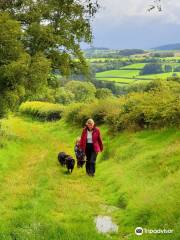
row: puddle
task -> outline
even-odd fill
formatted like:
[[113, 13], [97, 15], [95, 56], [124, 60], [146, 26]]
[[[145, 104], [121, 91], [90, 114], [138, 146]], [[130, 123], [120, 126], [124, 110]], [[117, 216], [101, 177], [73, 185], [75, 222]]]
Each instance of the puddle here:
[[95, 218], [96, 227], [98, 231], [98, 232], [103, 233], [107, 233], [118, 232], [118, 226], [112, 222], [112, 221], [111, 217], [107, 216], [99, 216]]

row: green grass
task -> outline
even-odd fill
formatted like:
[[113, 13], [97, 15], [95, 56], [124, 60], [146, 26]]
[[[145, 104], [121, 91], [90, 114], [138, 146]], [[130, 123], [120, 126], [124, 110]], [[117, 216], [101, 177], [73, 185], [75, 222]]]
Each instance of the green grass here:
[[174, 129], [167, 129], [159, 131], [147, 131], [136, 133], [125, 133], [115, 138], [110, 137], [107, 139], [108, 149], [106, 153], [108, 156], [108, 160], [101, 162], [98, 167], [99, 171], [103, 170], [97, 178], [103, 180], [106, 187], [102, 189], [102, 194], [106, 197], [108, 204], [115, 205], [121, 209], [117, 213], [117, 218], [120, 225], [121, 232], [126, 235], [126, 234], [132, 236], [127, 239], [136, 239], [132, 234], [133, 230], [136, 226], [140, 226], [152, 229], [161, 228], [167, 228], [174, 229], [176, 233], [172, 236], [148, 236], [140, 237], [143, 239], [178, 239], [178, 225], [179, 223], [178, 216], [180, 212], [180, 203], [179, 199], [180, 189], [179, 161], [180, 157], [180, 133]]
[[157, 79], [167, 79], [167, 77], [172, 77], [172, 76], [174, 73], [178, 75], [179, 76], [180, 76], [180, 72], [175, 72], [171, 73], [173, 72], [167, 72], [169, 73], [154, 74], [144, 75], [138, 76], [138, 78], [142, 78]]
[[96, 73], [96, 78], [103, 77], [126, 77], [131, 78], [135, 77], [139, 75], [139, 70], [130, 70], [132, 71], [124, 70], [109, 70], [111, 71], [106, 71], [98, 73]]
[[129, 84], [133, 83], [136, 81], [133, 79], [119, 78], [108, 77], [110, 78], [101, 77], [103, 78], [97, 78], [97, 80], [104, 81], [110, 81], [118, 83], [122, 83]]
[[146, 64], [147, 63], [134, 63], [136, 64], [131, 64], [127, 66], [120, 68], [123, 69], [137, 69], [138, 70], [143, 68]]
[[0, 197], [1, 201], [0, 210], [0, 239], [7, 240], [29, 240], [33, 239], [72, 240], [99, 240], [110, 239], [110, 237], [97, 233], [93, 221], [96, 215], [111, 215], [113, 219], [119, 226], [119, 233], [111, 235], [111, 239], [118, 240], [126, 239], [131, 240], [138, 239], [134, 233], [135, 227], [140, 226], [150, 228], [168, 228], [176, 230], [174, 235], [143, 235], [140, 239], [178, 240], [179, 192], [179, 169], [180, 145], [179, 141], [180, 133], [175, 129], [166, 129], [159, 131], [144, 131], [136, 133], [125, 132], [113, 137], [108, 132], [107, 126], [100, 126], [105, 146], [104, 152], [98, 156], [96, 177], [92, 179], [86, 176], [84, 169], [75, 169], [72, 175], [67, 175], [64, 170], [57, 163], [57, 153], [61, 150], [73, 155], [73, 148], [76, 137], [80, 135], [81, 129], [68, 125], [62, 120], [55, 122], [38, 122], [26, 117], [11, 117], [1, 122], [7, 126], [12, 137], [6, 140], [6, 145], [0, 149]]

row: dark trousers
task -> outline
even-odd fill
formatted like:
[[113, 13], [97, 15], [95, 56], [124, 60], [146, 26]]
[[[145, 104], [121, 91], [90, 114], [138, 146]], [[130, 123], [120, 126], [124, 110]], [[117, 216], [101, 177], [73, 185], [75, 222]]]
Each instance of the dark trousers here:
[[94, 175], [95, 171], [95, 166], [97, 154], [94, 150], [93, 145], [92, 143], [87, 143], [86, 146], [86, 152], [85, 150], [86, 156], [86, 172], [91, 175]]

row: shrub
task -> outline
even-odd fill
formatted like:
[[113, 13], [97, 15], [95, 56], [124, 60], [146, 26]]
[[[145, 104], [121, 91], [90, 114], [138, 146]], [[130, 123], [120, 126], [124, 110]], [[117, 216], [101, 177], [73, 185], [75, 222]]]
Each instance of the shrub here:
[[92, 118], [93, 118], [96, 123], [99, 124], [104, 123], [106, 122], [106, 118], [109, 112], [114, 112], [116, 108], [117, 110], [118, 104], [117, 99], [112, 97], [104, 100], [95, 100], [91, 103], [87, 104], [83, 103], [75, 103], [66, 108], [64, 115], [65, 120], [69, 122], [77, 124], [81, 126], [83, 126], [87, 119]]
[[96, 98], [101, 99], [108, 98], [106, 97], [111, 97], [112, 95], [112, 91], [110, 89], [106, 88], [101, 88], [96, 90], [96, 95], [95, 93]]
[[35, 117], [42, 120], [46, 120], [50, 121], [53, 120], [57, 120], [61, 118], [64, 110], [64, 106], [59, 104], [56, 104], [44, 102], [32, 101], [34, 102], [28, 102], [22, 103], [19, 109], [21, 113], [24, 113]]
[[143, 67], [143, 68], [140, 73], [140, 75], [152, 74], [156, 74], [164, 72], [163, 71], [162, 65], [158, 63], [149, 63], [147, 64]]
[[65, 89], [73, 93], [74, 95], [74, 100], [77, 102], [91, 102], [95, 97], [96, 89], [94, 85], [90, 82], [73, 81], [69, 81], [65, 86]]
[[81, 110], [86, 107], [86, 104], [82, 103], [73, 103], [67, 107], [66, 108], [63, 116], [65, 120], [66, 121], [70, 123], [76, 124], [80, 124], [81, 125], [79, 122], [79, 120], [78, 115]]
[[107, 115], [107, 121], [113, 131], [120, 131], [126, 129], [130, 129], [137, 130], [145, 128], [159, 128], [167, 126], [175, 126], [179, 125], [180, 113], [180, 103], [178, 95], [171, 89], [165, 88], [161, 90], [155, 89], [149, 92], [141, 93], [133, 93], [119, 99], [121, 105], [120, 110], [115, 113], [112, 112]]

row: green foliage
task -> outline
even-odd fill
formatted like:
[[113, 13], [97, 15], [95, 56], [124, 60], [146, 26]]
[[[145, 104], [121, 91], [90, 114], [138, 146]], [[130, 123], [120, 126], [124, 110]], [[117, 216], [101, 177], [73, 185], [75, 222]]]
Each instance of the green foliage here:
[[[79, 113], [81, 113], [81, 111], [85, 108], [86, 108], [87, 105], [83, 103], [73, 103], [71, 104], [67, 107], [66, 108], [64, 112], [63, 117], [65, 120], [67, 122], [71, 124], [78, 124], [82, 126], [83, 126], [85, 120], [87, 120], [88, 116], [87, 118], [88, 113], [86, 111], [87, 115], [82, 117], [82, 115], [80, 120], [79, 118]], [[83, 121], [82, 119], [83, 117]]]
[[21, 101], [36, 94], [41, 90], [43, 86], [47, 84], [47, 80], [50, 69], [51, 62], [47, 59], [46, 59], [42, 53], [38, 53], [31, 57], [30, 55], [26, 53], [20, 40], [23, 34], [22, 34], [19, 23], [16, 21], [11, 19], [8, 14], [0, 13], [0, 26], [2, 26], [0, 33], [0, 42], [1, 46], [0, 53], [0, 111], [0, 117], [4, 116], [5, 112], [6, 114], [8, 110], [15, 110], [18, 106]]
[[162, 65], [158, 63], [149, 63], [147, 64], [146, 64], [142, 70], [141, 69], [140, 75], [152, 74], [156, 74], [164, 72], [163, 71]]
[[[173, 69], [171, 65], [165, 65], [164, 67], [164, 71], [167, 72], [172, 72]], [[176, 70], [174, 69], [174, 71], [178, 71]]]
[[32, 0], [28, 1], [6, 1], [2, 0], [0, 3], [0, 65], [0, 117], [4, 116], [9, 110], [14, 110], [22, 101], [33, 98], [41, 94], [47, 84], [48, 75], [52, 69], [60, 71], [62, 75], [69, 75], [73, 73], [87, 73], [88, 69], [86, 62], [80, 48], [80, 42], [83, 41], [90, 43], [92, 39], [90, 20], [94, 15], [99, 7], [97, 2], [86, 0], [84, 2], [72, 0], [62, 1], [55, 0], [53, 1], [47, 0], [36, 1]]
[[176, 66], [174, 69], [174, 72], [180, 72], [180, 66]]
[[1, 28], [0, 35], [0, 46], [1, 44], [0, 51], [0, 118], [10, 109], [14, 109], [17, 103], [24, 94], [24, 86], [25, 78], [27, 71], [27, 67], [29, 59], [28, 55], [24, 51], [22, 45], [19, 39], [21, 38], [21, 32], [20, 27], [18, 22], [13, 20], [9, 18], [8, 14], [0, 13], [0, 24]]
[[21, 113], [27, 114], [32, 116], [41, 120], [46, 120], [48, 121], [60, 119], [62, 116], [63, 110], [64, 112], [64, 108], [63, 106], [59, 104], [47, 103], [35, 101], [31, 102], [28, 102], [22, 103], [19, 109]]
[[[129, 94], [119, 97], [109, 97], [100, 99], [92, 98], [91, 101], [84, 101], [78, 96], [82, 102], [75, 102], [70, 104], [69, 97], [75, 98], [75, 94], [80, 94], [79, 82], [74, 81], [67, 83], [68, 87], [77, 84], [79, 90], [72, 95], [70, 91], [66, 93], [64, 88], [60, 88], [55, 97], [59, 97], [59, 101], [64, 104], [68, 104], [67, 108], [63, 108], [63, 116], [67, 122], [82, 126], [83, 126], [88, 118], [93, 118], [98, 124], [105, 123], [109, 125], [111, 131], [114, 132], [122, 131], [126, 129], [133, 130], [138, 130], [146, 128], [161, 128], [169, 126], [179, 126], [180, 112], [179, 87], [179, 83], [167, 81], [154, 81], [135, 92], [130, 92]], [[30, 114], [34, 115], [34, 111], [36, 103], [28, 103], [28, 106], [33, 106], [33, 110], [32, 112], [28, 110]], [[38, 106], [43, 107], [48, 106], [48, 103], [40, 102]], [[61, 104], [59, 109], [62, 109]], [[22, 105], [20, 109], [23, 110]]]
[[33, 56], [32, 56], [27, 75], [26, 88], [26, 95], [27, 97], [35, 95], [40, 91], [44, 88], [43, 87], [47, 85], [47, 79], [51, 68], [50, 67], [51, 63], [42, 53], [38, 53]]
[[63, 116], [67, 122], [77, 124], [75, 125], [83, 126], [85, 123], [87, 119], [92, 118], [94, 119], [96, 123], [104, 123], [106, 118], [107, 114], [115, 110], [115, 107], [117, 110], [118, 104], [116, 100], [116, 99], [111, 97], [106, 99], [96, 101], [94, 100], [93, 102], [89, 103], [80, 103], [72, 104], [65, 109], [64, 116]]
[[[95, 14], [99, 6], [97, 2], [93, 0], [78, 1], [74, 0], [61, 1], [57, 0], [46, 0], [36, 1], [32, 0], [26, 1], [14, 1], [16, 0], [8, 1], [2, 0], [0, 3], [0, 12], [8, 12], [12, 19], [18, 20], [23, 30], [22, 42], [23, 42], [25, 50], [32, 56], [40, 52], [49, 59], [51, 59], [53, 69], [60, 69], [61, 73], [65, 75], [70, 74], [71, 70], [76, 72], [78, 68], [83, 72], [87, 71], [87, 66], [80, 48], [80, 42], [84, 41], [85, 42], [90, 43], [92, 39], [90, 20]], [[80, 62], [74, 61], [75, 56]]]
[[106, 122], [106, 118], [109, 113], [113, 111], [114, 113], [116, 108], [117, 110], [119, 107], [119, 105], [117, 103], [117, 99], [113, 97], [108, 97], [110, 98], [102, 99], [101, 99], [95, 103], [91, 104], [91, 105], [84, 108], [84, 112], [88, 107], [88, 109], [91, 113], [91, 114], [88, 118], [90, 117], [94, 119], [96, 123], [101, 124]]
[[74, 119], [71, 121], [81, 125], [89, 118], [93, 118], [97, 123], [101, 123], [106, 122], [109, 124], [111, 131], [115, 132], [125, 130], [123, 129], [139, 130], [145, 128], [161, 128], [167, 126], [179, 126], [180, 112], [179, 89], [179, 84], [174, 82], [168, 82], [158, 81], [151, 84], [145, 92], [133, 92], [128, 94], [128, 95], [117, 98], [109, 98], [98, 101], [91, 103], [80, 105], [73, 106], [73, 109], [70, 107], [66, 115], [69, 120]]
[[88, 82], [74, 81], [69, 81], [65, 86], [66, 89], [70, 91], [74, 94], [75, 101], [78, 102], [88, 102], [92, 101], [95, 97], [96, 89], [94, 85], [92, 83]]
[[119, 54], [122, 56], [126, 56], [138, 54], [143, 54], [147, 53], [143, 50], [139, 49], [126, 49], [119, 51]]
[[156, 53], [151, 53], [151, 56], [154, 57], [161, 58], [174, 57], [175, 54], [172, 52], [154, 52]]
[[167, 86], [163, 86], [165, 89], [159, 89], [159, 88], [152, 90], [148, 92], [137, 93], [133, 93], [119, 99], [119, 104], [121, 105], [121, 109], [117, 115], [112, 113], [107, 116], [107, 120], [111, 127], [112, 131], [120, 131], [124, 129], [134, 129], [136, 130], [146, 128], [161, 128], [167, 126], [179, 126], [180, 113], [179, 94], [175, 89], [171, 89]]
[[69, 104], [73, 102], [74, 102], [75, 98], [75, 97], [74, 93], [73, 93], [69, 90], [63, 87], [56, 89], [55, 92], [55, 102], [58, 103], [65, 105]]
[[101, 88], [96, 90], [96, 95], [95, 93], [96, 98], [100, 99], [104, 99], [108, 97], [111, 97], [112, 95], [112, 91], [110, 89], [106, 88]]

